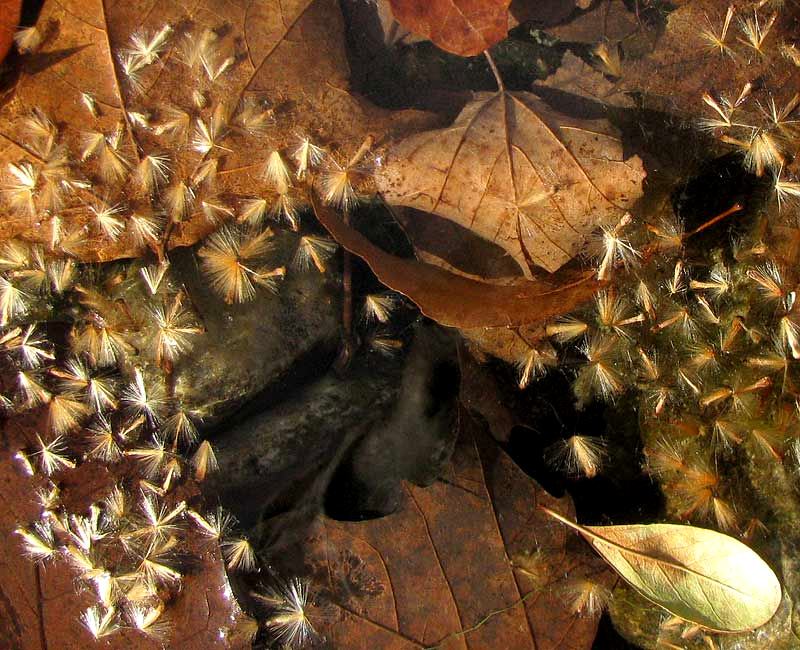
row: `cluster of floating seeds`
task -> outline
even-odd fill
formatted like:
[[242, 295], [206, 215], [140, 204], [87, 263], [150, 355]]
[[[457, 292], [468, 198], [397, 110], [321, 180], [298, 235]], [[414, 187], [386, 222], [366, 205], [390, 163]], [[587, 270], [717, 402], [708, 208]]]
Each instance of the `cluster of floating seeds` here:
[[[173, 365], [204, 332], [201, 319], [170, 269], [171, 240], [187, 221], [201, 221], [209, 234], [197, 252], [210, 288], [229, 304], [255, 299], [259, 287], [276, 292], [287, 268], [269, 262], [275, 228], [285, 227], [296, 233], [295, 270], [324, 272], [337, 246], [325, 236], [300, 232], [300, 219], [313, 186], [325, 203], [349, 211], [357, 200], [356, 186], [365, 174], [357, 159], [345, 165], [301, 135], [291, 151], [272, 151], [254, 166], [254, 195], [222, 192], [217, 182], [220, 163], [234, 134], [257, 142], [273, 119], [268, 100], [249, 94], [230, 107], [197, 85], [190, 107], [164, 104], [125, 110], [112, 129], [105, 129], [109, 109], [89, 92], [82, 94], [87, 119], [78, 139], [68, 137], [53, 117], [34, 107], [20, 116], [17, 126], [23, 155], [5, 168], [1, 196], [12, 220], [32, 225], [36, 244], [11, 239], [0, 248], [0, 349], [6, 382], [0, 400], [8, 415], [28, 416], [38, 427], [14, 454], [18, 466], [29, 478], [41, 516], [16, 530], [27, 554], [39, 563], [65, 562], [97, 601], [83, 613], [82, 622], [96, 639], [129, 627], [163, 641], [170, 635], [169, 604], [181, 589], [199, 535], [218, 547], [228, 571], [256, 572], [260, 567], [249, 541], [236, 533], [236, 518], [219, 508], [207, 512], [182, 496], [190, 481], [200, 482], [217, 467], [212, 447], [197, 434], [203, 413], [186, 410], [169, 389]], [[114, 53], [127, 97], [143, 95], [148, 72], [171, 50], [191, 74], [212, 83], [233, 70], [239, 57], [234, 41], [208, 29], [178, 32], [167, 24], [157, 31], [134, 33], [127, 47]], [[284, 645], [305, 644], [313, 631], [306, 615], [307, 587], [296, 579], [255, 595], [263, 622]], [[117, 482], [80, 512], [66, 505], [60, 488], [65, 477], [95, 463], [105, 465]], [[148, 261], [89, 266], [80, 261], [106, 248], [126, 255], [143, 254]], [[390, 296], [375, 294], [365, 309], [372, 319], [385, 324], [395, 304]], [[21, 52], [35, 51], [45, 37], [32, 27], [17, 35]]]

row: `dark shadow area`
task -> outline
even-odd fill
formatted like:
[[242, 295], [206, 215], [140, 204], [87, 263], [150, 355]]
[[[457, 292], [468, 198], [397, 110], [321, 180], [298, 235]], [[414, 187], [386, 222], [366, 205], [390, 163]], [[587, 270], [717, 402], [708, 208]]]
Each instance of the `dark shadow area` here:
[[742, 206], [740, 210], [688, 239], [688, 251], [707, 252], [711, 247], [720, 246], [727, 248], [752, 227], [760, 209], [768, 199], [772, 189], [772, 178], [768, 175], [759, 177], [745, 169], [742, 154], [734, 152], [708, 161], [702, 164], [693, 176], [673, 190], [671, 201], [674, 212], [684, 224], [685, 232], [691, 232], [736, 205]]
[[429, 485], [438, 479], [450, 458], [460, 432], [456, 424], [460, 374], [455, 355], [455, 341], [451, 334], [435, 325], [422, 323], [416, 327], [416, 335], [407, 359], [397, 400], [384, 419], [353, 444], [333, 474], [324, 496], [324, 510], [327, 515], [338, 520], [358, 521], [387, 515], [399, 508], [403, 501], [403, 480], [422, 486]]

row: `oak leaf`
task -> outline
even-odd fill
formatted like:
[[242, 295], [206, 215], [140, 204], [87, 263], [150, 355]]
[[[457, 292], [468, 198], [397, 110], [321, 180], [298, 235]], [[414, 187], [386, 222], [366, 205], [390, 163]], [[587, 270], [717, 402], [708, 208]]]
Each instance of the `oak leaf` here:
[[463, 56], [470, 56], [479, 54], [506, 37], [508, 26], [508, 7], [511, 0], [389, 0], [392, 11], [397, 21], [405, 27], [418, 34], [425, 37], [444, 50]]
[[614, 128], [606, 120], [578, 120], [558, 114], [530, 93], [501, 91], [496, 93], [480, 93], [468, 104], [450, 127], [412, 135], [390, 147], [375, 182], [389, 204], [408, 206], [433, 213], [453, 221], [503, 248], [529, 277], [535, 265], [553, 273], [582, 249], [590, 233], [599, 227], [617, 222], [641, 193], [645, 173], [638, 156], [624, 160], [622, 143]]
[[[567, 586], [585, 580], [609, 586], [614, 578], [585, 554], [565, 546], [566, 538], [535, 506], [544, 503], [572, 511], [570, 498], [555, 499], [525, 474], [474, 424], [466, 425], [444, 480], [426, 488], [407, 485], [401, 510], [385, 517], [363, 522], [341, 522], [319, 517], [303, 547], [318, 612], [311, 620], [334, 647], [351, 650], [445, 648], [540, 650], [577, 650], [591, 647], [599, 615], [580, 615], [570, 607]], [[508, 560], [519, 560], [519, 567]]]

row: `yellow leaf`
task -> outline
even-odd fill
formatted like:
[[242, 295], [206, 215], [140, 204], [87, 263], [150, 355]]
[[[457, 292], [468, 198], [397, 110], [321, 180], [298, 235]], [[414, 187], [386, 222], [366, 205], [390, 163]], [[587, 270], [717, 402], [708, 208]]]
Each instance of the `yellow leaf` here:
[[759, 627], [772, 618], [780, 603], [782, 595], [781, 585], [771, 568], [752, 550], [734, 538], [716, 531], [683, 525], [666, 524], [604, 526], [584, 527], [571, 522], [553, 511], [543, 508], [549, 514], [563, 523], [579, 531], [601, 556], [635, 589], [648, 599], [683, 619], [715, 631], [728, 632], [748, 631]]

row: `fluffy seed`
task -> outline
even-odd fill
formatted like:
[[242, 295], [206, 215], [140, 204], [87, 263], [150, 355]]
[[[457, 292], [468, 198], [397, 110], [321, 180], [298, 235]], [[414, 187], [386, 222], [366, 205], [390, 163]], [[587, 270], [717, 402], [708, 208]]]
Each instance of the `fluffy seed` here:
[[604, 441], [600, 438], [578, 435], [573, 436], [551, 447], [548, 452], [551, 464], [560, 469], [570, 476], [585, 476], [589, 478], [595, 477], [599, 472], [603, 459], [606, 454]]
[[570, 579], [561, 590], [563, 596], [572, 614], [593, 618], [597, 617], [607, 609], [612, 597], [611, 591], [605, 586], [588, 579]]
[[224, 541], [221, 546], [228, 570], [250, 572], [256, 569], [256, 556], [251, 544], [246, 538], [232, 538]]
[[309, 643], [314, 636], [315, 632], [307, 613], [308, 599], [308, 585], [297, 578], [291, 580], [288, 584], [266, 594], [253, 593], [255, 597], [267, 605], [273, 612], [267, 622], [269, 628], [284, 647], [302, 647]]
[[40, 29], [36, 26], [19, 29], [14, 35], [14, 41], [20, 53], [24, 54], [34, 52], [37, 50], [43, 41], [44, 36]]
[[195, 469], [195, 476], [198, 481], [203, 481], [208, 473], [215, 471], [218, 467], [216, 456], [210, 443], [205, 439], [199, 446], [192, 458], [192, 464]]
[[384, 324], [388, 323], [392, 313], [397, 307], [399, 303], [398, 297], [389, 292], [368, 294], [364, 297], [363, 313], [363, 320], [368, 323], [373, 322]]
[[209, 237], [199, 252], [205, 272], [209, 275], [212, 286], [228, 303], [249, 301], [254, 297], [256, 283], [270, 288], [276, 279], [283, 277], [284, 269], [280, 268], [269, 270], [261, 268], [251, 268], [250, 263], [264, 256], [271, 247], [269, 240], [273, 233], [268, 229], [260, 232], [240, 229], [226, 226]]
[[293, 261], [293, 265], [299, 270], [303, 271], [308, 269], [313, 265], [321, 273], [325, 273], [327, 260], [331, 257], [337, 248], [337, 244], [328, 238], [309, 235], [306, 235], [300, 238], [296, 252]]

